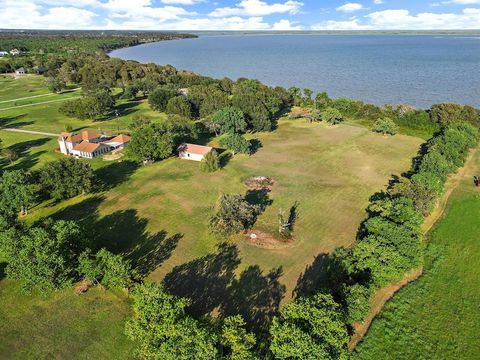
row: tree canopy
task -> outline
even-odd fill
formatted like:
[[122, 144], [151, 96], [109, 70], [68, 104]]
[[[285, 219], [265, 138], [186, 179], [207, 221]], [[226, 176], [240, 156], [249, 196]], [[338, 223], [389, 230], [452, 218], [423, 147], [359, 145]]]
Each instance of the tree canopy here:
[[276, 359], [346, 359], [347, 344], [349, 337], [345, 323], [344, 315], [340, 307], [329, 294], [319, 293], [309, 298], [298, 298], [283, 307], [279, 316], [274, 318], [270, 331], [272, 338], [270, 348]]

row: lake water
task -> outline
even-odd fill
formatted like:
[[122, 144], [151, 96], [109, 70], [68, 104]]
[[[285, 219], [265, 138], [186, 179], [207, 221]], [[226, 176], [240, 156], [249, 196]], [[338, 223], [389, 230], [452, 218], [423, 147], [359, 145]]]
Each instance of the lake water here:
[[212, 36], [207, 35], [194, 39], [167, 41], [142, 45], [113, 51], [110, 56], [160, 64], [170, 64], [180, 69], [191, 70], [201, 74], [219, 78], [226, 76], [235, 79], [242, 77], [255, 78], [270, 85], [307, 87], [315, 91], [326, 91], [333, 97], [347, 97], [377, 104], [408, 104], [424, 108], [428, 107], [434, 103], [451, 102], [480, 106], [480, 36], [346, 35], [227, 35]]

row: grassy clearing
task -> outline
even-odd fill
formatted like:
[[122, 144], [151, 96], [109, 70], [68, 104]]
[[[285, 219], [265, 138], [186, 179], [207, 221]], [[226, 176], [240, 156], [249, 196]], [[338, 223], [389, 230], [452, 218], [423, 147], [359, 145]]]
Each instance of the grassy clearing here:
[[443, 217], [430, 233], [429, 248], [424, 275], [418, 280], [400, 291], [386, 306], [374, 323], [366, 337], [356, 350], [354, 359], [473, 359], [478, 357], [480, 325], [480, 314], [478, 304], [480, 293], [478, 274], [480, 270], [480, 245], [478, 241], [478, 235], [480, 231], [480, 192], [472, 186], [472, 177], [480, 168], [480, 156], [476, 154], [476, 166], [467, 173], [463, 182], [451, 196]]
[[[385, 137], [358, 126], [346, 125], [331, 127], [324, 124], [309, 124], [301, 120], [283, 120], [275, 132], [255, 135], [264, 145], [254, 156], [236, 155], [221, 171], [211, 174], [201, 173], [198, 163], [173, 158], [148, 166], [139, 166], [127, 160], [110, 162], [97, 159], [91, 162], [105, 186], [94, 194], [77, 197], [61, 203], [44, 203], [33, 208], [25, 220], [30, 223], [44, 216], [80, 221], [97, 245], [128, 256], [136, 268], [155, 281], [166, 279], [171, 290], [194, 299], [194, 304], [199, 311], [216, 311], [234, 298], [233, 312], [240, 312], [249, 320], [260, 322], [262, 314], [269, 314], [277, 308], [280, 301], [289, 300], [303, 270], [320, 254], [330, 252], [338, 246], [351, 246], [371, 195], [385, 187], [390, 177], [408, 169], [422, 142], [419, 138], [405, 136]], [[51, 357], [64, 358], [66, 349], [76, 349], [80, 343], [85, 350], [78, 355], [83, 358], [125, 358], [126, 343], [119, 325], [124, 316], [124, 299], [108, 292], [100, 293], [96, 291], [79, 297], [67, 290], [48, 300], [21, 296], [13, 284], [2, 280], [0, 284], [0, 299], [5, 308], [0, 315], [15, 325], [0, 327], [4, 345], [0, 351], [21, 358], [32, 358], [36, 353]], [[272, 176], [276, 182], [269, 194], [271, 203], [257, 221], [255, 229], [271, 233], [276, 232], [278, 210], [287, 211], [298, 203], [298, 217], [295, 227], [295, 241], [291, 246], [270, 250], [258, 248], [238, 238], [231, 241], [231, 247], [220, 253], [215, 253], [216, 246], [225, 240], [213, 237], [208, 231], [207, 223], [216, 200], [221, 193], [246, 193], [245, 179], [259, 175]], [[153, 119], [161, 119], [164, 115], [152, 112], [145, 101], [120, 103], [121, 114], [119, 118], [101, 122], [91, 122], [67, 118], [58, 112], [59, 103], [46, 104], [0, 112], [3, 123], [25, 129], [58, 133], [68, 124], [77, 130], [85, 128], [110, 132], [126, 129], [133, 115], [140, 112], [151, 115]], [[21, 159], [9, 166], [17, 168], [33, 168], [62, 155], [52, 152], [57, 145], [54, 138], [0, 131], [4, 146], [20, 148]], [[120, 314], [111, 318], [90, 312], [90, 306], [100, 307], [105, 314]], [[105, 353], [97, 353], [98, 344], [102, 343], [103, 333], [107, 344]], [[24, 338], [42, 339], [28, 344], [21, 349], [19, 345]], [[68, 317], [85, 319], [85, 322], [65, 321]], [[87, 334], [96, 331], [99, 335], [87, 341]], [[40, 321], [27, 322], [25, 317], [35, 317]], [[106, 353], [110, 346], [118, 352]], [[23, 306], [15, 310], [18, 301]], [[62, 317], [67, 324], [63, 330]], [[235, 284], [227, 289], [226, 283]]]
[[0, 284], [0, 335], [0, 359], [106, 359], [126, 359], [131, 358], [133, 345], [123, 333], [124, 322], [129, 310], [128, 298], [122, 293], [114, 293], [96, 288], [80, 296], [75, 295], [72, 289], [67, 289], [47, 298], [34, 295], [28, 296], [21, 293], [17, 285], [9, 281], [3, 280]]
[[289, 298], [299, 276], [316, 255], [330, 251], [340, 246], [349, 246], [354, 240], [358, 225], [365, 215], [364, 210], [372, 193], [383, 188], [392, 174], [397, 174], [409, 168], [411, 159], [416, 153], [421, 141], [415, 138], [400, 136], [392, 138], [374, 134], [363, 128], [345, 125], [332, 128], [321, 124], [307, 124], [303, 121], [282, 120], [279, 129], [273, 133], [259, 135], [264, 148], [251, 157], [240, 155], [231, 160], [223, 171], [212, 174], [201, 173], [198, 164], [174, 158], [133, 171], [126, 162], [111, 164], [98, 173], [119, 184], [107, 192], [88, 198], [73, 199], [67, 208], [63, 205], [33, 209], [31, 213], [32, 218], [50, 215], [88, 220], [86, 224], [114, 249], [129, 252], [138, 239], [155, 239], [156, 235], [165, 231], [168, 237], [178, 233], [182, 236], [169, 260], [151, 273], [152, 280], [160, 280], [176, 266], [212, 252], [217, 244], [224, 240], [213, 237], [206, 226], [216, 200], [221, 193], [246, 193], [248, 189], [242, 182], [250, 176], [263, 175], [274, 177], [276, 184], [269, 195], [272, 203], [259, 218], [254, 228], [274, 234], [277, 228], [277, 214], [280, 209], [287, 211], [297, 202], [299, 214], [295, 229], [296, 240], [293, 247], [274, 250], [261, 249], [237, 239], [236, 243], [242, 259], [238, 272], [252, 265], [258, 265], [265, 271], [279, 267], [283, 269], [281, 280], [287, 287], [286, 297]]
[[44, 94], [48, 94], [49, 90], [44, 86], [45, 78], [41, 76], [27, 75], [18, 79], [14, 79], [12, 76], [6, 75], [0, 75], [0, 100], [11, 100], [26, 97]]

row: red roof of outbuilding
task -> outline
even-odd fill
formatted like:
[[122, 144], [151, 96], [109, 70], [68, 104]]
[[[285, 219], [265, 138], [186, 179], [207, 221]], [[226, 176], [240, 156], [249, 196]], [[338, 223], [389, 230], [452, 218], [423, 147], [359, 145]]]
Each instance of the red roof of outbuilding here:
[[194, 144], [188, 144], [186, 143], [181, 145], [178, 149], [178, 151], [183, 152], [187, 152], [192, 154], [196, 154], [204, 156], [205, 155], [212, 151], [213, 148], [211, 147]]

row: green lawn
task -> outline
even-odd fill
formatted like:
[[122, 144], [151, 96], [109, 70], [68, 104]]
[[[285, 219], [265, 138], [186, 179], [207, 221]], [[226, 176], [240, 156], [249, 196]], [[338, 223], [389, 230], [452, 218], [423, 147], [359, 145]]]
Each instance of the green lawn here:
[[0, 101], [9, 100], [20, 98], [27, 97], [44, 94], [48, 94], [49, 90], [44, 86], [45, 80], [44, 76], [28, 75], [18, 79], [15, 79], [8, 75], [0, 75]]
[[[201, 173], [198, 163], [173, 158], [147, 166], [139, 166], [125, 159], [109, 162], [96, 158], [92, 163], [102, 184], [93, 194], [81, 196], [57, 204], [49, 202], [35, 206], [25, 220], [30, 223], [44, 216], [80, 221], [86, 230], [86, 237], [93, 239], [96, 245], [128, 256], [139, 271], [154, 281], [164, 280], [172, 292], [193, 298], [192, 310], [198, 314], [209, 312], [241, 313], [250, 323], [261, 327], [282, 302], [289, 299], [303, 271], [320, 255], [353, 243], [370, 196], [385, 187], [392, 175], [408, 170], [423, 140], [403, 135], [388, 137], [373, 133], [364, 127], [348, 125], [330, 126], [323, 124], [309, 124], [302, 120], [281, 119], [277, 131], [253, 135], [264, 145], [252, 156], [238, 155], [229, 161], [224, 169], [212, 174]], [[0, 328], [3, 351], [19, 358], [46, 357], [66, 358], [65, 352], [80, 346], [86, 351], [78, 356], [84, 358], [104, 358], [109, 356], [97, 353], [97, 347], [105, 336], [106, 350], [110, 346], [117, 349], [110, 358], [125, 358], [120, 354], [127, 346], [121, 330], [125, 309], [124, 299], [107, 292], [96, 291], [80, 296], [74, 295], [71, 289], [60, 292], [53, 299], [44, 300], [34, 297], [21, 297], [13, 284], [4, 280], [0, 285], [0, 320], [8, 316], [10, 324]], [[248, 193], [244, 182], [249, 176], [269, 175], [276, 181], [267, 199], [270, 203], [255, 225], [254, 229], [273, 234], [277, 228], [277, 216], [280, 209], [287, 211], [297, 203], [298, 218], [295, 224], [293, 243], [271, 249], [259, 248], [248, 243], [240, 236], [229, 241], [229, 246], [216, 251], [217, 245], [228, 239], [217, 239], [209, 233], [207, 224], [218, 196], [223, 193]], [[7, 125], [25, 129], [58, 133], [68, 124], [75, 129], [86, 128], [112, 132], [127, 128], [132, 116], [140, 111], [161, 120], [165, 115], [152, 112], [145, 101], [120, 103], [121, 117], [98, 123], [67, 118], [58, 112], [59, 103], [46, 104], [0, 112], [0, 117]], [[4, 146], [14, 148], [21, 154], [21, 158], [11, 165], [4, 163], [3, 167], [31, 169], [62, 155], [53, 152], [57, 145], [54, 138], [0, 131]], [[90, 312], [89, 306], [98, 306], [106, 316]], [[100, 334], [89, 342], [86, 334], [96, 331]], [[76, 319], [61, 327], [61, 317]], [[103, 295], [109, 299], [96, 304], [95, 300]], [[124, 309], [110, 319], [107, 315], [116, 313], [120, 309]], [[33, 342], [25, 344], [24, 338], [32, 338]], [[18, 302], [20, 311], [13, 310]]]
[[132, 358], [133, 345], [123, 333], [125, 319], [129, 311], [128, 299], [122, 292], [116, 293], [95, 288], [80, 296], [74, 294], [73, 289], [67, 289], [46, 298], [34, 295], [28, 296], [21, 293], [17, 285], [9, 281], [3, 280], [0, 284], [0, 359], [127, 359]]
[[411, 159], [418, 150], [421, 140], [407, 136], [387, 137], [372, 133], [364, 128], [347, 125], [332, 127], [321, 124], [308, 124], [301, 120], [282, 120], [278, 129], [273, 133], [258, 135], [264, 147], [251, 157], [243, 155], [236, 156], [223, 170], [212, 174], [201, 173], [198, 163], [173, 158], [135, 170], [126, 162], [109, 164], [99, 171], [100, 176], [118, 183], [111, 190], [85, 198], [79, 198], [54, 206], [40, 207], [31, 211], [31, 219], [51, 215], [86, 220], [86, 224], [108, 245], [115, 250], [131, 252], [137, 242], [154, 240], [156, 235], [166, 231], [167, 238], [176, 234], [182, 234], [170, 258], [149, 275], [155, 280], [160, 280], [177, 265], [183, 264], [214, 251], [216, 245], [224, 240], [213, 237], [208, 231], [207, 223], [216, 200], [221, 193], [246, 193], [248, 189], [242, 182], [249, 177], [259, 175], [271, 176], [277, 182], [268, 196], [272, 203], [258, 219], [255, 229], [271, 233], [277, 230], [277, 214], [280, 209], [287, 211], [297, 202], [299, 215], [295, 228], [295, 242], [286, 248], [262, 249], [251, 245], [240, 239], [235, 240], [242, 262], [236, 271], [240, 272], [249, 266], [258, 265], [264, 272], [282, 266], [283, 273], [279, 280], [287, 286], [286, 298], [290, 297], [299, 276], [318, 254], [329, 252], [337, 247], [351, 245], [360, 222], [365, 216], [365, 208], [371, 195], [385, 186], [392, 174], [399, 174], [410, 167]]
[[356, 350], [354, 359], [478, 359], [480, 349], [480, 283], [478, 274], [480, 273], [480, 193], [478, 188], [474, 188], [472, 178], [480, 169], [480, 157], [477, 152], [476, 167], [470, 171], [461, 185], [450, 198], [446, 212], [430, 234], [428, 255], [424, 275], [417, 281], [403, 289], [388, 303], [375, 321], [366, 337]]

